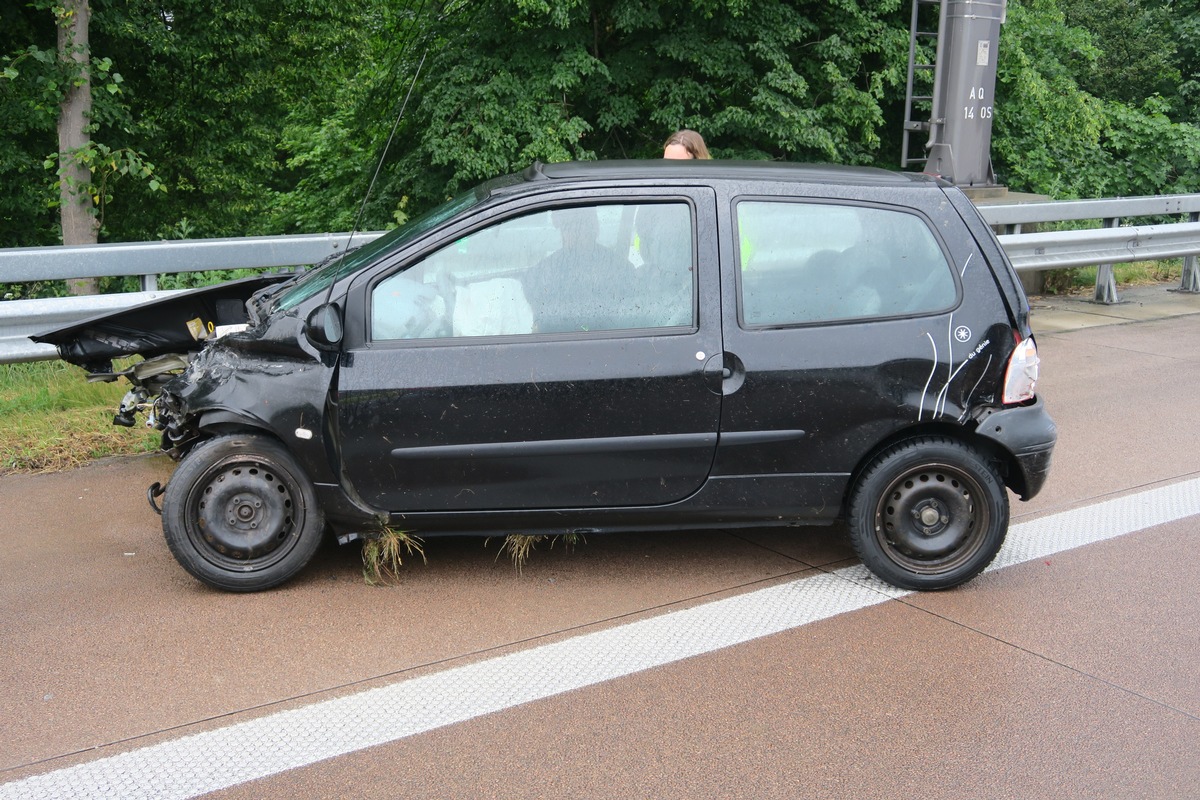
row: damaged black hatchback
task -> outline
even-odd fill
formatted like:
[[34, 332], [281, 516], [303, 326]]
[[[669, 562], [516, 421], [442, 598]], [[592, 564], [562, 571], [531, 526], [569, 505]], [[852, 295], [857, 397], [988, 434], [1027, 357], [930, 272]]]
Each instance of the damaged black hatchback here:
[[845, 519], [854, 548], [874, 574], [902, 588], [937, 589], [958, 585], [981, 572], [999, 551], [1009, 524], [1008, 488], [1026, 500], [1042, 488], [1057, 434], [1034, 388], [1039, 367], [1026, 298], [996, 239], [963, 193], [934, 178], [869, 170], [721, 162], [642, 161], [543, 165], [486, 184], [332, 262], [293, 276], [260, 278], [191, 292], [33, 338], [58, 345], [62, 358], [113, 378], [112, 358], [140, 352], [146, 359], [121, 375], [134, 383], [116, 419], [126, 425], [142, 410], [180, 464], [160, 495], [166, 541], [182, 566], [206, 584], [232, 591], [262, 590], [287, 580], [305, 566], [328, 528], [344, 543], [392, 527], [420, 535], [594, 532], [814, 525]]

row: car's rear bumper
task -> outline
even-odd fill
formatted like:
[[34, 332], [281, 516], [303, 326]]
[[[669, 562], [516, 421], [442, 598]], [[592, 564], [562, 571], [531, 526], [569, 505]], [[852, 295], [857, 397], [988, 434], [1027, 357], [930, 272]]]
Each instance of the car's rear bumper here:
[[1008, 485], [1024, 500], [1030, 499], [1040, 491], [1048, 477], [1053, 449], [1057, 439], [1057, 429], [1039, 396], [1033, 404], [994, 411], [981, 421], [977, 430], [978, 434], [997, 443], [1011, 455], [1017, 473], [1009, 476]]

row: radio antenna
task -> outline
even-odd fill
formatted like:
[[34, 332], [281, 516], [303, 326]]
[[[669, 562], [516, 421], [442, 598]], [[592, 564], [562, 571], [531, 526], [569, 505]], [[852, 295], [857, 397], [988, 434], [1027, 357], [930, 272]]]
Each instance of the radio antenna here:
[[[356, 217], [344, 250], [338, 260], [343, 260], [350, 252], [353, 239], [358, 231], [374, 186], [380, 174], [388, 152], [415, 86], [428, 52], [427, 47], [422, 55], [404, 100], [391, 129], [389, 136], [384, 146]], [[330, 281], [326, 296], [325, 303], [329, 304], [338, 277], [335, 273]], [[335, 271], [341, 267], [334, 267]]]
[[414, 89], [428, 52], [428, 47], [422, 55], [399, 112], [394, 122], [381, 154], [359, 210], [356, 216], [346, 248], [345, 252], [349, 252], [350, 244], [358, 230], [371, 194], [384, 164], [391, 145]]

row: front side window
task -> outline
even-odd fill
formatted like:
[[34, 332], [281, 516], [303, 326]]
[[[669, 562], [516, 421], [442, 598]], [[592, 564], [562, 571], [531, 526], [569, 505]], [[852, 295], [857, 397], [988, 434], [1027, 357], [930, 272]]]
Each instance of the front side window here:
[[737, 204], [741, 318], [744, 325], [781, 325], [936, 312], [952, 307], [957, 299], [957, 288], [950, 265], [925, 221], [915, 214], [871, 207], [795, 202], [744, 201]]
[[542, 211], [511, 218], [461, 238], [378, 283], [371, 292], [371, 338], [377, 340], [418, 339], [601, 331], [689, 326], [694, 323], [693, 216], [688, 203], [583, 205]]

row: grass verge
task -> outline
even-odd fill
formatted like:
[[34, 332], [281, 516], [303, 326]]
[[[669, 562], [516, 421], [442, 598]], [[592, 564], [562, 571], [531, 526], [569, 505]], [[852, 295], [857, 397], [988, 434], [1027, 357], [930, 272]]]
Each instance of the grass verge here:
[[126, 382], [88, 383], [82, 369], [57, 361], [0, 366], [0, 473], [56, 471], [80, 466], [98, 458], [115, 455], [130, 455], [157, 451], [160, 433], [143, 427], [125, 428], [112, 425], [113, 415], [129, 386]]
[[[1180, 282], [1182, 277], [1182, 259], [1115, 264], [1113, 270], [1115, 280], [1119, 287], [1169, 282]], [[1045, 293], [1050, 294], [1063, 294], [1086, 293], [1094, 289], [1098, 267], [1092, 266], [1047, 271], [1045, 275]]]

